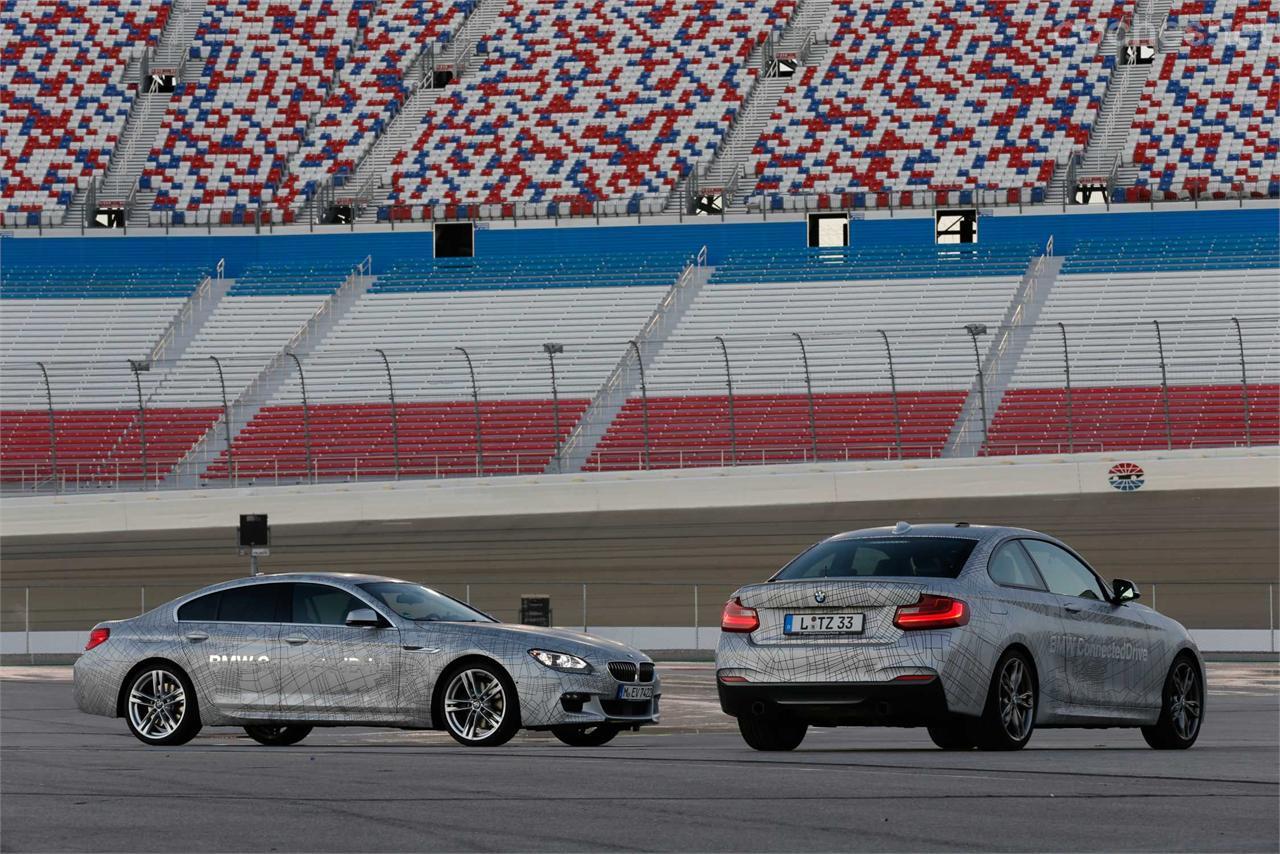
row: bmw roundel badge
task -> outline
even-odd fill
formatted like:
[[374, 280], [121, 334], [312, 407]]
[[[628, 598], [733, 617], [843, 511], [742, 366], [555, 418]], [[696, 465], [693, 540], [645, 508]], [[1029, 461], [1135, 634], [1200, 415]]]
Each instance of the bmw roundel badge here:
[[825, 591], [819, 589], [814, 592], [814, 599], [816, 603], [821, 604], [825, 602], [827, 597]]

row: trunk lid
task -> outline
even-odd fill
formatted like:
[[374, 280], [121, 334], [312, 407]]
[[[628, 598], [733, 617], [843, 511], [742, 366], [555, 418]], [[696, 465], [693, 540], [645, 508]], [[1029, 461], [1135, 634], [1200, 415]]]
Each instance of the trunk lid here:
[[[903, 633], [892, 624], [898, 606], [914, 604], [928, 585], [912, 580], [822, 578], [799, 581], [779, 581], [743, 588], [738, 595], [742, 604], [757, 610], [760, 626], [752, 635], [753, 642], [759, 645], [820, 645], [853, 646], [895, 642]], [[862, 614], [862, 630], [858, 632], [822, 632], [814, 634], [786, 634], [785, 629], [786, 617], [791, 614], [795, 628], [801, 615], [841, 615]]]

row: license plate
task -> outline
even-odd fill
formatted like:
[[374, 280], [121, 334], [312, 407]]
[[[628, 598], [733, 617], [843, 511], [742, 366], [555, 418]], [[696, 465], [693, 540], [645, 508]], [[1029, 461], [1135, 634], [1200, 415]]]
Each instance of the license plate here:
[[803, 634], [860, 633], [864, 630], [864, 613], [845, 613], [843, 614], [786, 614], [784, 618], [784, 634]]
[[653, 685], [620, 685], [618, 691], [617, 699], [621, 700], [638, 701], [651, 700], [653, 697]]

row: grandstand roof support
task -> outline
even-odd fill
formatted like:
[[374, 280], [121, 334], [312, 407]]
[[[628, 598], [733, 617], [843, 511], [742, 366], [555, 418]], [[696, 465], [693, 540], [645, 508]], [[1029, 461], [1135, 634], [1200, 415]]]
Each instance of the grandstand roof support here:
[[142, 489], [146, 489], [149, 472], [146, 435], [146, 413], [140, 380], [140, 372], [150, 371], [150, 364], [139, 360], [129, 359], [128, 362], [135, 381], [137, 395], [140, 427], [140, 436], [139, 441], [142, 472]]
[[304, 421], [304, 446], [307, 482], [314, 482], [314, 470], [312, 462], [312, 453], [309, 422], [309, 404], [306, 387], [305, 376], [299, 357], [293, 352], [286, 350], [285, 354], [293, 360], [298, 370], [300, 379]]
[[1251, 447], [1251, 428], [1250, 424], [1251, 418], [1249, 391], [1247, 375], [1247, 365], [1240, 322], [1234, 315], [1231, 319], [1236, 329], [1240, 358], [1242, 392], [1244, 412], [1244, 427], [1246, 447]]
[[43, 377], [46, 392], [51, 458], [51, 471], [55, 493], [60, 492], [57, 456], [57, 439], [55, 415], [52, 399], [51, 387], [46, 367], [42, 361], [35, 362], [39, 367]]
[[809, 419], [809, 428], [813, 461], [818, 461], [818, 447], [816, 433], [815, 408], [811, 380], [810, 366], [807, 357], [807, 349], [803, 338], [799, 332], [791, 333], [799, 343], [802, 357], [808, 401]]
[[1171, 450], [1173, 446], [1168, 383], [1167, 378], [1167, 370], [1160, 324], [1158, 319], [1152, 320], [1156, 333], [1159, 356], [1159, 365], [1161, 373], [1162, 399], [1166, 434], [1167, 448]]
[[228, 460], [228, 473], [233, 483], [237, 482], [237, 472], [233, 456], [231, 415], [227, 395], [224, 374], [220, 359], [215, 355], [210, 354], [208, 358], [215, 364], [218, 376], [224, 413], [224, 422], [227, 454]]
[[453, 348], [461, 353], [465, 358], [470, 377], [472, 391], [475, 426], [476, 456], [476, 477], [483, 476], [484, 462], [482, 432], [482, 423], [477, 384], [472, 360], [467, 349], [461, 346]]
[[1063, 350], [1066, 396], [1067, 421], [1069, 453], [1074, 453], [1074, 429], [1073, 406], [1073, 395], [1071, 381], [1069, 352], [1067, 335], [1064, 322], [1058, 321], [1057, 325], [1060, 330]]
[[983, 439], [984, 445], [987, 441], [988, 435], [988, 419], [985, 380], [977, 339], [978, 335], [985, 335], [988, 330], [984, 324], [976, 323], [971, 323], [964, 326], [965, 330], [970, 336], [973, 344], [979, 392], [979, 397]]
[[640, 348], [637, 340], [633, 339], [629, 342], [636, 355], [639, 372], [642, 401], [642, 416], [644, 443], [644, 467], [647, 471], [650, 467], [650, 436], [649, 413], [647, 394], [647, 385], [644, 366]]
[[719, 342], [722, 352], [725, 369], [728, 396], [731, 448], [731, 465], [736, 465], [737, 455], [735, 401], [732, 380], [732, 374], [727, 346], [723, 337], [718, 335], [714, 338]]
[[383, 362], [388, 381], [391, 419], [392, 423], [393, 452], [394, 480], [400, 480], [400, 449], [398, 423], [398, 415], [393, 376], [389, 361], [384, 351], [380, 348], [375, 348], [375, 352], [380, 356]]
[[549, 357], [551, 386], [553, 401], [553, 427], [555, 435], [554, 446], [555, 451], [554, 456], [557, 472], [563, 472], [563, 466], [561, 452], [561, 440], [562, 442], [560, 411], [555, 363], [555, 356], [565, 350], [562, 344], [549, 342], [543, 344], [543, 349]]
[[890, 342], [885, 330], [880, 329], [876, 330], [882, 338], [886, 351], [891, 387], [892, 400], [894, 416], [897, 458], [900, 462], [903, 458], [903, 451], [902, 432], [898, 393], [896, 385], [896, 375]]

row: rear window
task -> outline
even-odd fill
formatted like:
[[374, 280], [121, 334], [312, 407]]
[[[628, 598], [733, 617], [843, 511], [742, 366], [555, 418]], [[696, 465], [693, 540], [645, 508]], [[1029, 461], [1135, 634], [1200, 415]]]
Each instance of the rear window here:
[[978, 541], [972, 539], [944, 537], [867, 537], [825, 541], [815, 546], [795, 559], [774, 576], [773, 580], [793, 580], [817, 578], [852, 577], [957, 578]]

